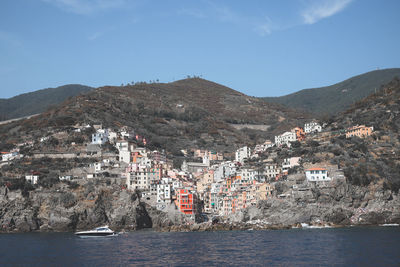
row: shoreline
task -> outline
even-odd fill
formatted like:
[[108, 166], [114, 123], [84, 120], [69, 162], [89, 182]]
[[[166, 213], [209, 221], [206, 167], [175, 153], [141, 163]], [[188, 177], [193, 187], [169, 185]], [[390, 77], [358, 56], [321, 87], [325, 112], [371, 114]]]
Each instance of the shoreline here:
[[[198, 224], [182, 225], [176, 225], [159, 228], [146, 228], [134, 230], [127, 230], [121, 229], [117, 234], [122, 234], [140, 232], [155, 232], [159, 233], [174, 232], [178, 233], [191, 232], [215, 232], [238, 231], [254, 231], [277, 230], [291, 230], [302, 229], [306, 230], [311, 229], [327, 229], [350, 228], [366, 228], [387, 227], [391, 228], [400, 227], [400, 224], [395, 223], [383, 224], [361, 224], [341, 225], [337, 225], [329, 223], [323, 224], [312, 224], [300, 223], [292, 225], [272, 224], [260, 225], [241, 223], [219, 223], [215, 224], [203, 223]], [[44, 231], [36, 230], [31, 231], [0, 231], [0, 234], [16, 234], [39, 233], [74, 233], [77, 231], [66, 231], [48, 230]]]

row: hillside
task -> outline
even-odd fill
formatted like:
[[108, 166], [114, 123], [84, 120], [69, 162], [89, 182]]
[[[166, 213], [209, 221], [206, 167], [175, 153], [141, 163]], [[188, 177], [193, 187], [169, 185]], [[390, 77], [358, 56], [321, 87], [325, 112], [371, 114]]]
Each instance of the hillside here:
[[78, 123], [83, 124], [101, 123], [105, 127], [118, 128], [125, 125], [132, 127], [135, 131], [149, 140], [149, 146], [157, 148], [163, 148], [176, 155], [180, 154], [180, 150], [190, 147], [197, 148], [212, 148], [221, 151], [234, 151], [238, 146], [246, 144], [253, 145], [257, 142], [264, 142], [266, 138], [272, 138], [274, 134], [279, 133], [304, 122], [304, 114], [299, 117], [298, 113], [276, 104], [267, 103], [257, 98], [247, 96], [239, 92], [218, 84], [198, 78], [193, 78], [170, 83], [139, 84], [120, 87], [102, 87], [85, 94], [69, 99], [59, 106], [28, 120], [14, 123], [0, 128], [0, 133], [5, 140], [12, 138], [8, 133], [14, 129], [18, 129], [18, 138], [26, 133], [30, 135], [43, 136], [53, 128], [69, 127]]
[[336, 158], [337, 163], [341, 163], [344, 167], [346, 177], [354, 184], [368, 185], [371, 181], [375, 182], [383, 178], [385, 186], [395, 191], [400, 190], [400, 137], [399, 133], [400, 125], [400, 80], [395, 78], [381, 89], [353, 105], [350, 109], [336, 117], [334, 121], [330, 124], [332, 130], [341, 129], [356, 125], [365, 125], [374, 129], [374, 133], [372, 137], [365, 139], [353, 138], [344, 140], [339, 138], [334, 139], [333, 142], [340, 150], [332, 150], [338, 155]]
[[55, 88], [49, 88], [36, 91], [19, 95], [8, 99], [0, 99], [0, 120], [5, 120], [22, 117], [39, 113], [46, 111], [50, 106], [54, 106], [62, 102], [66, 99], [88, 91], [92, 90], [93, 88], [87, 86], [76, 84], [69, 84], [71, 85], [66, 85]]
[[357, 101], [367, 96], [380, 88], [384, 84], [388, 83], [396, 76], [400, 77], [400, 68], [378, 70], [359, 75], [333, 85], [325, 87], [306, 89], [287, 95], [279, 97], [267, 97], [263, 98], [266, 102], [277, 103], [296, 109], [304, 110], [314, 114], [333, 114], [344, 111]]

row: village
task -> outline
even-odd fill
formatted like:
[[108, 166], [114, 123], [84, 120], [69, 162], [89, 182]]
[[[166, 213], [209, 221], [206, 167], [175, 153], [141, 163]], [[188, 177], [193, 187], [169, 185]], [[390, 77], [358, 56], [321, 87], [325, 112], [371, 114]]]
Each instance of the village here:
[[[324, 131], [322, 126], [316, 121], [304, 124], [304, 128], [296, 127], [275, 137], [274, 142], [268, 140], [253, 147], [244, 146], [236, 150], [234, 157], [228, 158], [222, 153], [216, 151], [196, 149], [181, 150], [185, 156], [189, 155], [193, 162], [184, 160], [178, 169], [164, 151], [150, 150], [146, 147], [148, 140], [127, 127], [122, 127], [117, 131], [97, 125], [78, 125], [73, 129], [74, 135], [93, 129], [90, 143], [77, 144], [73, 141], [71, 145], [76, 149], [66, 151], [36, 152], [28, 156], [20, 153], [19, 147], [33, 146], [33, 141], [19, 144], [12, 151], [2, 152], [1, 166], [9, 164], [15, 160], [27, 157], [34, 159], [52, 158], [57, 159], [90, 159], [91, 163], [83, 167], [77, 167], [58, 174], [59, 181], [86, 181], [94, 179], [106, 179], [111, 178], [119, 181], [122, 190], [126, 190], [140, 192], [143, 201], [163, 212], [178, 211], [194, 221], [196, 215], [216, 216], [229, 216], [269, 198], [284, 198], [289, 197], [299, 191], [309, 190], [312, 185], [328, 186], [337, 179], [345, 179], [341, 167], [327, 162], [317, 164], [303, 163], [301, 157], [277, 158], [276, 148], [284, 147], [289, 148], [297, 142], [315, 141], [326, 142], [333, 136], [342, 135], [348, 138], [355, 136], [362, 138], [369, 136], [373, 133], [373, 128], [362, 125], [358, 125], [342, 131]], [[34, 170], [24, 176], [29, 183], [37, 186], [41, 178], [41, 172]], [[67, 132], [56, 132], [50, 136], [42, 137], [37, 141], [41, 143], [54, 139], [66, 138]], [[276, 183], [284, 183], [289, 190], [282, 192], [276, 189]]]

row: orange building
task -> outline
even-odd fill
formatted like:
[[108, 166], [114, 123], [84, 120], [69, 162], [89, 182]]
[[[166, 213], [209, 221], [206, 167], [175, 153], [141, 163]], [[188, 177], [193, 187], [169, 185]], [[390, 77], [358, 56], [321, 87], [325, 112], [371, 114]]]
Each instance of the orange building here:
[[349, 138], [355, 136], [360, 137], [358, 138], [363, 138], [371, 135], [373, 131], [373, 127], [367, 127], [364, 125], [358, 125], [356, 126], [355, 126], [348, 128], [346, 134], [346, 138]]
[[303, 129], [303, 128], [300, 127], [296, 127], [292, 129], [292, 133], [293, 131], [296, 135], [296, 139], [299, 141], [301, 141], [305, 139], [305, 133]]
[[177, 196], [176, 205], [177, 203], [178, 208], [182, 213], [191, 215], [195, 213], [195, 195], [188, 189], [178, 189], [176, 194]]

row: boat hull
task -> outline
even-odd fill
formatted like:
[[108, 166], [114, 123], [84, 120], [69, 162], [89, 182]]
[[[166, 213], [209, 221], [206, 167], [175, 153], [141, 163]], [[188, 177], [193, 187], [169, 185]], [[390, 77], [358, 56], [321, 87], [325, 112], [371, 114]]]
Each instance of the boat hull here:
[[118, 234], [114, 233], [106, 233], [96, 232], [98, 233], [92, 232], [94, 233], [75, 233], [76, 236], [83, 237], [101, 237], [114, 236]]

